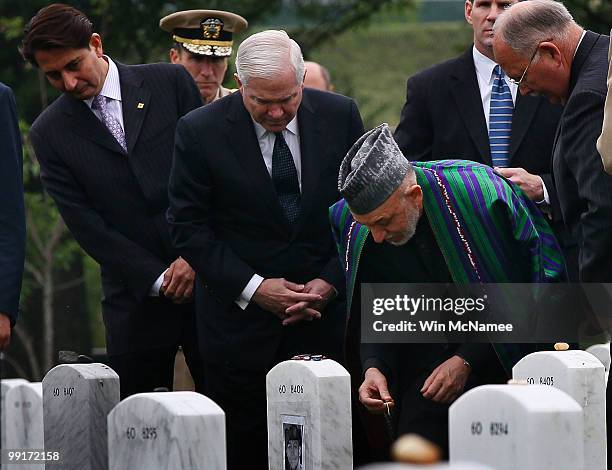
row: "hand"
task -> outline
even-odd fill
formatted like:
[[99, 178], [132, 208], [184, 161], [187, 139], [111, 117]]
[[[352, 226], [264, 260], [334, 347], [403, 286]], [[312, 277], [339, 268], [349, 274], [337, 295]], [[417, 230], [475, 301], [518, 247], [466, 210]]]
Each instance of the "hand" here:
[[365, 380], [359, 388], [359, 401], [365, 406], [367, 410], [373, 413], [381, 413], [387, 410], [386, 402], [390, 408], [394, 407], [394, 402], [388, 391], [387, 381], [385, 376], [376, 368], [367, 368], [365, 375]]
[[535, 202], [539, 202], [544, 199], [543, 182], [542, 178], [540, 176], [532, 174], [521, 168], [502, 168], [494, 167], [495, 171], [520, 187], [522, 191], [526, 194], [528, 198]]
[[286, 309], [285, 313], [290, 316], [283, 321], [284, 326], [304, 320], [312, 320], [313, 311], [322, 312], [329, 301], [335, 296], [336, 292], [332, 285], [320, 278], [316, 278], [305, 284], [302, 292], [318, 294], [321, 296], [321, 300], [313, 302], [308, 302], [304, 301], [298, 302]]
[[170, 266], [166, 272], [160, 290], [163, 295], [175, 303], [185, 303], [191, 300], [193, 293], [195, 274], [194, 270], [190, 266], [183, 258], [179, 257]]
[[424, 397], [439, 403], [450, 403], [456, 399], [463, 391], [468, 377], [470, 373], [470, 366], [465, 364], [463, 358], [456, 355], [438, 365], [426, 380], [420, 391]]
[[9, 317], [5, 314], [0, 312], [0, 351], [7, 350], [10, 343], [11, 332], [10, 321]]
[[[305, 285], [292, 283], [283, 278], [276, 278], [274, 279], [265, 279], [259, 286], [253, 295], [252, 300], [263, 309], [277, 315], [280, 319], [285, 320], [289, 315], [285, 312], [289, 307], [299, 302], [317, 302], [322, 300], [321, 294], [304, 292]], [[307, 319], [320, 318], [320, 313], [312, 308], [301, 311], [306, 314]]]

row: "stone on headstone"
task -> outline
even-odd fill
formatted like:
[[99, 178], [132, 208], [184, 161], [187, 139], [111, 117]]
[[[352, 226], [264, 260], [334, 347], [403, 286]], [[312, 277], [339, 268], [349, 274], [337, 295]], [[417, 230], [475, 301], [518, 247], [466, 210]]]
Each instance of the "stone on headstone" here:
[[266, 378], [269, 464], [269, 469], [284, 469], [293, 466], [310, 470], [332, 470], [352, 468], [351, 406], [350, 377], [348, 372], [335, 361], [328, 359], [320, 360], [293, 360], [282, 362], [269, 371]]
[[193, 470], [226, 470], [225, 413], [215, 402], [203, 395], [193, 392], [154, 392], [133, 395], [124, 400], [112, 410], [108, 417], [109, 470], [148, 470], [153, 469], [176, 470], [188, 469]]
[[358, 467], [358, 470], [494, 470], [494, 467], [487, 466], [480, 464], [469, 462], [459, 462], [459, 463], [427, 465], [418, 465], [398, 463], [390, 463], [370, 464], [366, 466]]
[[498, 470], [557, 470], [562, 469], [585, 470], [583, 462], [583, 412], [577, 402], [564, 392], [556, 388], [542, 385], [485, 385], [466, 391], [449, 409], [449, 443], [451, 464], [472, 461], [488, 465]]
[[563, 391], [572, 397], [584, 409], [584, 435], [583, 439], [585, 468], [592, 470], [606, 470], [606, 385], [604, 367], [598, 359], [588, 352], [580, 350], [568, 351], [541, 351], [527, 355], [513, 367], [513, 378], [526, 380], [530, 384], [550, 385]]
[[[13, 449], [42, 451], [44, 449], [43, 416], [42, 383], [38, 382], [34, 383], [25, 382], [12, 388], [5, 394], [6, 430], [6, 449]], [[19, 470], [29, 470], [44, 469], [44, 464], [24, 463], [19, 466]]]
[[[107, 438], [107, 415], [120, 399], [119, 377], [110, 367], [99, 363], [92, 364], [64, 364], [55, 367], [48, 372], [43, 380], [43, 399], [45, 451], [59, 451], [61, 462], [57, 467], [64, 470], [104, 470], [108, 469]], [[47, 467], [56, 467], [47, 463]]]
[[587, 348], [586, 351], [592, 354], [596, 357], [601, 361], [605, 368], [605, 373], [606, 383], [608, 382], [608, 378], [611, 362], [610, 343], [605, 343], [601, 344], [595, 344]]
[[28, 381], [24, 379], [1, 379], [0, 382], [0, 448], [3, 449], [7, 448], [6, 445], [5, 418], [6, 417], [5, 402], [4, 402], [6, 393], [12, 388], [17, 386], [21, 384], [28, 383]]

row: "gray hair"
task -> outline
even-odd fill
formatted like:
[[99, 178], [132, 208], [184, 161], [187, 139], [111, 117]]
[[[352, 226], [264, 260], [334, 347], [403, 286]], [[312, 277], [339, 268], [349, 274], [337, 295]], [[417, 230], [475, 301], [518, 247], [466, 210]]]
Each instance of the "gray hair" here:
[[286, 71], [289, 64], [295, 72], [296, 84], [302, 84], [304, 76], [304, 61], [299, 45], [282, 30], [267, 30], [252, 35], [240, 44], [237, 54], [236, 61], [237, 76], [245, 87], [250, 78], [258, 78], [271, 79], [276, 78]]
[[572, 26], [576, 25], [572, 16], [562, 3], [554, 0], [529, 0], [522, 2], [516, 2], [498, 17], [493, 27], [494, 33], [516, 53], [520, 56], [527, 57], [531, 55], [538, 44], [542, 42], [556, 40], [563, 43], [568, 39]]

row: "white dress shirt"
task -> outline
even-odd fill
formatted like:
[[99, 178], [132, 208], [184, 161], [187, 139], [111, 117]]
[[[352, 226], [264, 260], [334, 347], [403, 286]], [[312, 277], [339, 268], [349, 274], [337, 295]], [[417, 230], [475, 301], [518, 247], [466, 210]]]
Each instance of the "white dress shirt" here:
[[[116, 64], [107, 56], [103, 56], [107, 61], [109, 66], [106, 78], [102, 88], [99, 94], [108, 98], [107, 106], [110, 113], [120, 124], [125, 133], [122, 110], [122, 102], [120, 82], [118, 70]], [[101, 122], [102, 118], [100, 110], [96, 109], [92, 109], [93, 97], [83, 100]]]
[[[493, 74], [494, 69], [498, 64], [484, 55], [474, 46], [473, 49], [473, 58], [476, 71], [483, 109], [486, 121], [487, 129], [487, 133], [489, 130], [489, 122], [490, 106], [491, 92], [495, 77]], [[504, 79], [509, 88], [512, 95], [513, 103], [515, 106], [518, 88], [517, 85], [510, 83], [507, 76], [504, 73]]]
[[[473, 57], [482, 104], [487, 127], [487, 135], [489, 131], [489, 121], [491, 92], [495, 78], [493, 74], [494, 69], [498, 64], [484, 55], [473, 45]], [[515, 108], [518, 90], [518, 86], [510, 82], [504, 72], [503, 77], [510, 90], [512, 97]], [[541, 179], [544, 197], [542, 201], [536, 201], [539, 203], [545, 203], [549, 204], [550, 200], [548, 192], [543, 180]]]
[[[282, 132], [282, 134], [291, 152], [297, 172], [299, 186], [301, 191], [302, 186], [301, 177], [301, 157], [298, 122], [297, 116], [293, 118]], [[263, 159], [269, 174], [272, 175], [272, 157], [274, 145], [276, 137], [275, 134], [267, 130], [257, 122], [253, 121], [254, 126]], [[261, 275], [254, 274], [235, 302], [243, 311], [247, 307], [253, 295], [264, 279]]]

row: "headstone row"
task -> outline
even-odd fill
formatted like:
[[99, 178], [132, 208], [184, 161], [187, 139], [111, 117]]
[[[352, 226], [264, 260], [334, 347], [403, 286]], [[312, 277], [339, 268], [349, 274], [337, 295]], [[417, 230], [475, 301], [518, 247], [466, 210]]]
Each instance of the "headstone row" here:
[[[101, 364], [58, 365], [46, 375], [42, 383], [32, 384], [19, 379], [1, 381], [2, 448], [41, 449], [58, 452], [60, 461], [46, 461], [47, 468], [89, 470], [135, 470], [156, 468], [226, 470], [225, 416], [221, 408], [205, 396], [193, 392], [147, 393], [135, 395], [119, 403], [119, 377], [108, 367]], [[560, 468], [602, 470], [606, 468], [605, 391], [604, 365], [592, 355], [583, 351], [534, 352], [515, 365], [513, 376], [527, 385], [486, 385], [467, 392], [452, 405], [449, 413], [450, 463], [425, 467], [432, 470], [491, 469], [549, 470]], [[352, 468], [350, 377], [343, 367], [331, 360], [306, 360], [301, 358], [278, 364], [267, 375], [269, 465], [271, 469], [335, 470]], [[368, 470], [419, 469], [423, 466], [369, 466]], [[20, 468], [44, 468], [39, 463]]]

